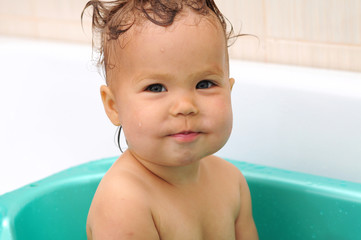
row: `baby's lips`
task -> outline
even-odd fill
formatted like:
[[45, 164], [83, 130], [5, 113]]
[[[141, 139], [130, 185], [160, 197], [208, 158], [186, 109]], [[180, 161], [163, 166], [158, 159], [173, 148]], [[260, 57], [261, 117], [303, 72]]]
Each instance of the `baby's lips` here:
[[187, 135], [198, 134], [201, 132], [189, 130], [186, 130], [182, 131], [176, 132], [172, 134], [169, 134], [173, 136], [180, 135], [180, 136], [183, 135]]
[[199, 132], [183, 131], [182, 132], [176, 133], [171, 135], [171, 138], [172, 137], [178, 140], [178, 141], [185, 142], [191, 142], [195, 140], [199, 135], [200, 134]]

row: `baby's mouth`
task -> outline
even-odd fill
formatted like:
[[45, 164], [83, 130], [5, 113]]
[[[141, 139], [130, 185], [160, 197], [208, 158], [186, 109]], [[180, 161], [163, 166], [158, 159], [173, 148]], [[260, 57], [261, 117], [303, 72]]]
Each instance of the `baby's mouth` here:
[[178, 133], [172, 134], [170, 136], [181, 142], [191, 142], [195, 140], [201, 133], [199, 132], [187, 131], [183, 131]]

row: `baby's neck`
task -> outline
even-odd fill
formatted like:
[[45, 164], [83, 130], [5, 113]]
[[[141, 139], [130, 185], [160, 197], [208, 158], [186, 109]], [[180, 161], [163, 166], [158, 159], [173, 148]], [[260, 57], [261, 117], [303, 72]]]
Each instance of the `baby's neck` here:
[[123, 154], [126, 154], [139, 164], [142, 168], [150, 174], [157, 178], [161, 181], [165, 183], [176, 187], [180, 187], [195, 186], [200, 181], [201, 175], [201, 162], [200, 160], [184, 166], [164, 166], [152, 163], [152, 162], [144, 160], [138, 157], [130, 151], [127, 151]]

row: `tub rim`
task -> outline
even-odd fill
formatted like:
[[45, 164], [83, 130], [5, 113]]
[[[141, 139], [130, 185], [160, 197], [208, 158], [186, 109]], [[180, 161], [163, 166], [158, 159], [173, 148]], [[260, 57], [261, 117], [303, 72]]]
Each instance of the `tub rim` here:
[[[24, 207], [33, 201], [39, 196], [49, 193], [53, 188], [71, 184], [75, 182], [80, 183], [84, 183], [92, 181], [100, 181], [105, 173], [118, 157], [109, 157], [81, 164], [64, 170], [40, 180], [26, 185], [13, 191], [0, 195], [0, 239], [13, 239], [15, 219]], [[281, 169], [267, 166], [233, 160], [229, 159], [225, 159], [236, 166], [243, 174], [248, 182], [255, 182], [262, 181], [264, 185], [281, 184], [285, 188], [290, 188], [313, 194], [322, 195], [338, 199], [361, 204], [361, 184], [343, 180], [329, 178], [321, 176]]]

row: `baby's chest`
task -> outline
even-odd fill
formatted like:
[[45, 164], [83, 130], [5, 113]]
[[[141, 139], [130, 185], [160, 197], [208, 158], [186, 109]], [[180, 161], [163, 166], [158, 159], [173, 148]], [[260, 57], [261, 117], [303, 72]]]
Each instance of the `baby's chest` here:
[[170, 239], [175, 240], [179, 239], [210, 240], [223, 240], [221, 239], [230, 240], [235, 239], [235, 217], [234, 208], [231, 206], [208, 203], [198, 204], [195, 203], [191, 206], [187, 204], [167, 204], [163, 203], [162, 207], [154, 216], [154, 220], [160, 236], [161, 238], [166, 240]]

